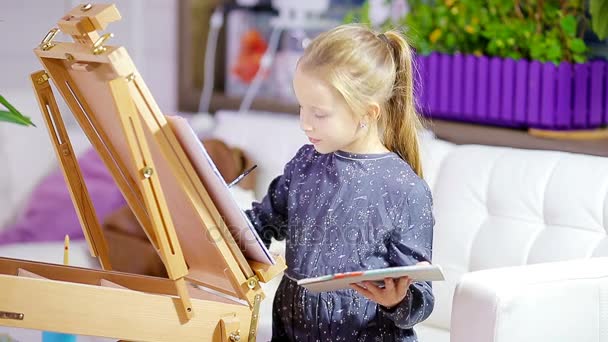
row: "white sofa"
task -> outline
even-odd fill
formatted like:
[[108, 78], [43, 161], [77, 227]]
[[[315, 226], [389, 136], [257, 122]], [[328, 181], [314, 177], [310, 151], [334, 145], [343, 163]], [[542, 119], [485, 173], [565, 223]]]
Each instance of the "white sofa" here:
[[[600, 258], [608, 255], [608, 159], [560, 152], [534, 151], [484, 146], [458, 146], [424, 134], [423, 143], [423, 162], [426, 178], [433, 191], [436, 222], [433, 261], [443, 267], [448, 280], [434, 283], [436, 302], [435, 310], [429, 319], [415, 328], [422, 342], [445, 342], [586, 341], [593, 342], [608, 341], [608, 258]], [[255, 195], [259, 199], [263, 196], [271, 179], [281, 172], [284, 165], [306, 140], [299, 130], [297, 117], [290, 115], [219, 112], [211, 134], [246, 150], [258, 163], [258, 184]], [[0, 173], [0, 183], [11, 184], [13, 193], [2, 191], [2, 198], [22, 198], [28, 190], [13, 185], [20, 176], [20, 170], [34, 160], [41, 170], [30, 170], [32, 177], [26, 184], [33, 184], [54, 159], [52, 149], [43, 149], [46, 162], [41, 161], [34, 148], [21, 145], [21, 149], [1, 149], [0, 160], [9, 161], [10, 173]], [[61, 243], [27, 245], [0, 246], [0, 255], [61, 263]], [[270, 335], [272, 295], [278, 283], [278, 279], [264, 286], [270, 298], [263, 302], [258, 341], [267, 341]], [[17, 141], [25, 140], [22, 131], [40, 146], [47, 143], [48, 138], [42, 127], [38, 130], [9, 129], [7, 125], [0, 125], [4, 133], [17, 135]], [[71, 260], [74, 265], [94, 267], [96, 263], [87, 256], [85, 243], [75, 243]], [[36, 341], [40, 333], [18, 332], [23, 341]], [[273, 243], [272, 250], [281, 251], [282, 243]], [[82, 138], [76, 130], [75, 139]]]

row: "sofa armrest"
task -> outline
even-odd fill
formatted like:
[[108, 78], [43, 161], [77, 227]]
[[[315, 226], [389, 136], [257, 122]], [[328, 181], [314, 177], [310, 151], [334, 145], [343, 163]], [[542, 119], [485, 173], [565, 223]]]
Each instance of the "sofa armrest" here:
[[491, 269], [469, 273], [463, 276], [457, 286], [453, 301], [451, 320], [450, 342], [503, 342], [526, 341], [608, 341], [608, 258], [593, 258], [589, 259], [538, 264], [516, 267]]

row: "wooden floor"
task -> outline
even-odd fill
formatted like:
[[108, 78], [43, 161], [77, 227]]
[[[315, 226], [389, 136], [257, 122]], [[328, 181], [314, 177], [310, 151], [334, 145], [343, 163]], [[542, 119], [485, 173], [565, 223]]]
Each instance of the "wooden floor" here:
[[[604, 138], [583, 140], [557, 139], [544, 138], [531, 135], [528, 131], [506, 128], [451, 121], [433, 119], [428, 121], [427, 126], [440, 138], [458, 144], [478, 144], [532, 149], [555, 150], [603, 156], [608, 157], [608, 141], [607, 134], [603, 134]], [[252, 109], [264, 111], [291, 113], [296, 114], [298, 110], [295, 104], [265, 99], [256, 99], [252, 105]], [[215, 93], [212, 100], [211, 107], [212, 112], [218, 109], [228, 109], [237, 110], [242, 98], [232, 98], [220, 93]]]

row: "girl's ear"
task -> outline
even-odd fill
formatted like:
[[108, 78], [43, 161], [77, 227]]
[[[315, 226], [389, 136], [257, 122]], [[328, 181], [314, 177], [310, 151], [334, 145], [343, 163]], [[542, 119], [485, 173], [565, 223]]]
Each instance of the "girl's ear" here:
[[367, 111], [363, 118], [364, 121], [368, 123], [375, 122], [379, 119], [380, 115], [380, 106], [377, 102], [373, 102], [368, 105]]

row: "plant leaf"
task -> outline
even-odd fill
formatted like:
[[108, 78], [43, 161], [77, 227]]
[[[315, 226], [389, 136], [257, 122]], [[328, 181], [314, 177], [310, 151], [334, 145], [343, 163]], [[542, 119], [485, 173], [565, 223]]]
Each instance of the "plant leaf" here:
[[14, 114], [23, 115], [15, 108], [1, 95], [0, 96], [0, 104], [4, 105], [11, 113], [16, 113]]
[[567, 35], [572, 37], [576, 36], [576, 31], [577, 23], [576, 18], [572, 15], [566, 15], [561, 19], [560, 23], [563, 30]]
[[0, 121], [8, 122], [17, 124], [25, 126], [30, 126], [31, 122], [24, 121], [22, 117], [18, 116], [13, 113], [6, 111], [0, 111]]
[[1, 121], [7, 121], [20, 124], [27, 126], [32, 126], [36, 127], [36, 125], [32, 122], [30, 118], [22, 114], [14, 107], [2, 96], [0, 94], [0, 104], [4, 105], [10, 112], [0, 111], [0, 117], [1, 117], [6, 119]]
[[585, 56], [583, 55], [577, 55], [579, 54], [575, 55], [574, 56], [573, 58], [576, 63], [580, 63], [581, 64], [586, 62], [587, 60]]
[[584, 53], [587, 49], [586, 45], [582, 39], [576, 38], [577, 39], [573, 39], [570, 43], [570, 47], [573, 52], [577, 54], [579, 54]]
[[608, 20], [605, 19], [608, 15], [608, 2], [604, 0], [590, 0], [589, 8], [591, 16], [592, 26], [593, 31], [595, 32], [599, 39], [604, 40], [608, 35]]

